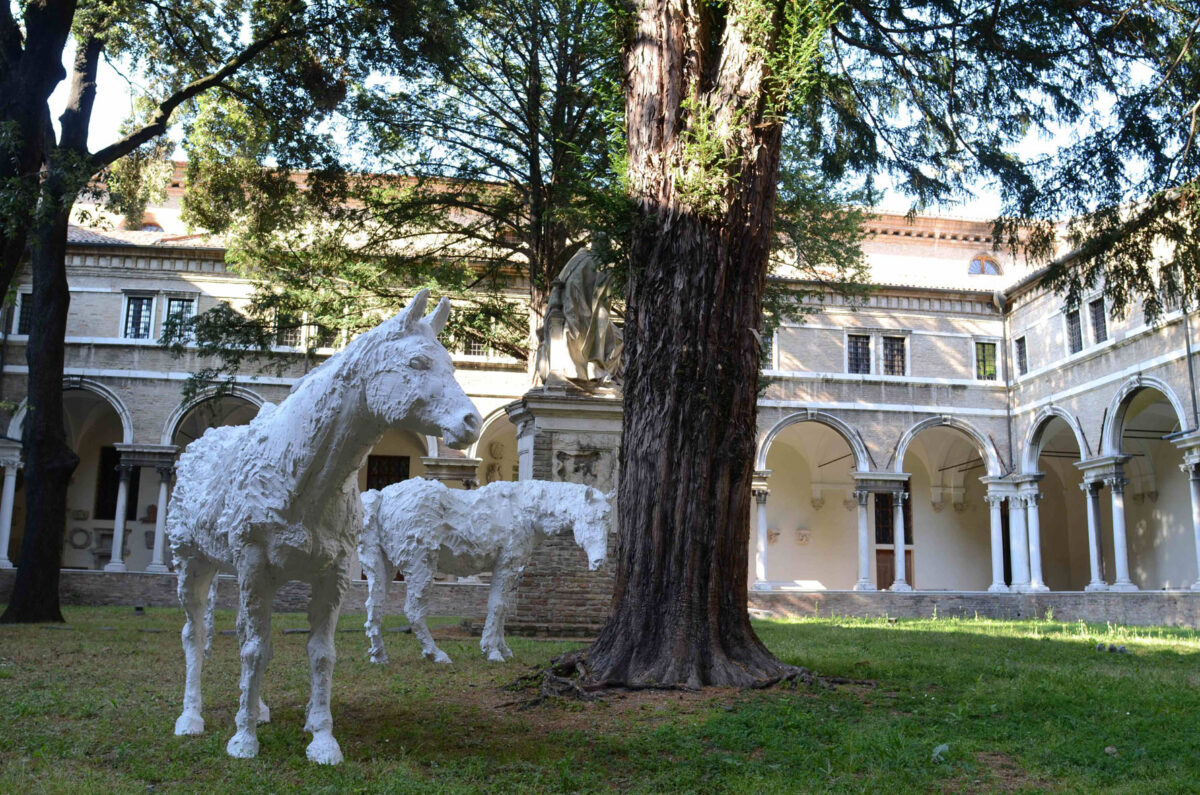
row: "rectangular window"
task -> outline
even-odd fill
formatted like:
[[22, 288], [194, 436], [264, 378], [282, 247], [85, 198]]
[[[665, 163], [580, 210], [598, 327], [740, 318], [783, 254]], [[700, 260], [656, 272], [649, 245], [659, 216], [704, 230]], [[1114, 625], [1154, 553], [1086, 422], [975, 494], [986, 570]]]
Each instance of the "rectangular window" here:
[[31, 328], [33, 315], [32, 306], [32, 296], [31, 292], [22, 292], [18, 295], [16, 326], [14, 333], [20, 335], [29, 335]]
[[1105, 307], [1103, 298], [1099, 298], [1089, 303], [1089, 309], [1094, 339], [1097, 344], [1103, 342], [1107, 339], [1107, 331]]
[[318, 323], [313, 325], [313, 347], [318, 349], [325, 348], [332, 348], [336, 346], [338, 337], [338, 330]]
[[191, 298], [168, 297], [167, 302], [167, 309], [165, 322], [178, 332], [184, 323], [195, 315], [196, 300]]
[[[94, 519], [112, 521], [115, 517], [120, 475], [118, 469], [120, 458], [118, 451], [112, 446], [101, 446], [100, 451], [99, 470], [97, 474], [97, 484], [94, 505]], [[126, 521], [135, 521], [137, 517], [138, 493], [140, 482], [140, 470], [136, 468], [132, 472], [127, 493]]]
[[284, 313], [277, 313], [275, 325], [275, 342], [276, 346], [297, 348], [302, 346], [302, 323], [298, 317]]
[[848, 372], [852, 374], [867, 374], [871, 373], [870, 362], [870, 337], [865, 335], [847, 335], [847, 362]]
[[1082, 350], [1083, 345], [1082, 336], [1082, 331], [1080, 317], [1078, 310], [1071, 310], [1066, 313], [1067, 332], [1069, 351], [1072, 354], [1077, 353]]
[[151, 333], [154, 300], [152, 296], [127, 296], [123, 336], [129, 339], [150, 339]]
[[465, 355], [482, 357], [487, 355], [487, 344], [481, 340], [474, 338], [467, 338], [463, 344], [463, 352]]
[[1028, 371], [1027, 345], [1025, 337], [1021, 337], [1016, 340], [1015, 345], [1015, 356], [1019, 375], [1025, 375]]
[[905, 339], [901, 337], [883, 337], [883, 372], [887, 375], [906, 375]]
[[[874, 493], [875, 530], [875, 541], [877, 545], [894, 545], [894, 495], [887, 493]], [[906, 499], [904, 502], [905, 544], [912, 545], [913, 529], [911, 499]]]
[[992, 381], [997, 380], [996, 344], [992, 342], [975, 342], [976, 370], [976, 380], [987, 380]]
[[409, 478], [410, 466], [409, 456], [369, 455], [367, 463], [367, 490], [381, 489], [394, 483], [400, 482]]

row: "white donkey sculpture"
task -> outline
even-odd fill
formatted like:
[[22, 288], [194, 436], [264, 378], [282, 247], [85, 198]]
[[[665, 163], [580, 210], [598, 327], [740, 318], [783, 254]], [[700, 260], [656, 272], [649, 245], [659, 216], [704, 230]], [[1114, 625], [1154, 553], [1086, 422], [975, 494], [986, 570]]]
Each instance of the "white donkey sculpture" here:
[[260, 698], [264, 670], [271, 656], [270, 624], [273, 597], [278, 587], [291, 579], [311, 582], [309, 654], [312, 684], [305, 729], [314, 735], [306, 754], [311, 761], [337, 765], [343, 757], [332, 732], [330, 703], [335, 627], [348, 581], [349, 555], [362, 529], [362, 512], [356, 476], [367, 455], [389, 427], [442, 436], [451, 446], [466, 446], [476, 439], [482, 418], [454, 379], [452, 360], [436, 338], [449, 314], [446, 298], [427, 319], [423, 317], [428, 295], [423, 289], [402, 312], [361, 336], [299, 381], [278, 407], [266, 403], [249, 425], [213, 428], [189, 445], [177, 464], [178, 483], [169, 505], [167, 530], [179, 575], [178, 594], [187, 616], [182, 634], [186, 665], [184, 707], [174, 729], [177, 735], [202, 734], [201, 667], [206, 641], [205, 596], [219, 567], [236, 569], [239, 591], [238, 634], [241, 651], [240, 699], [235, 733], [225, 748], [232, 757], [250, 758], [258, 755], [257, 724], [270, 718]]
[[474, 491], [452, 490], [439, 482], [415, 478], [363, 494], [365, 528], [359, 547], [359, 556], [368, 579], [367, 628], [372, 662], [387, 663], [380, 627], [388, 583], [398, 568], [404, 573], [406, 589], [405, 613], [427, 659], [448, 664], [451, 658], [436, 646], [425, 622], [429, 587], [436, 571], [462, 576], [492, 570], [492, 579], [481, 649], [490, 661], [504, 661], [513, 655], [504, 639], [504, 619], [513, 602], [516, 586], [537, 542], [543, 537], [573, 530], [575, 542], [585, 550], [592, 571], [602, 564], [606, 556], [610, 508], [609, 498], [597, 489], [579, 484], [538, 481], [495, 482]]

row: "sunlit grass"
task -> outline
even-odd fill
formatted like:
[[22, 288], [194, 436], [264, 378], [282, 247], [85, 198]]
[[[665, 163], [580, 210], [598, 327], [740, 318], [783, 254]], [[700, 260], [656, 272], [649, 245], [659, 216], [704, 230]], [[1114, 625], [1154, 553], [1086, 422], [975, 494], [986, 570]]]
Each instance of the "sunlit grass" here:
[[[205, 670], [205, 717], [210, 731], [197, 739], [171, 736], [183, 682], [178, 609], [150, 609], [144, 617], [122, 608], [67, 608], [70, 629], [0, 626], [0, 792], [59, 791], [476, 791], [503, 792], [599, 790], [781, 792], [808, 791], [974, 791], [1051, 789], [1163, 792], [1193, 790], [1200, 779], [1200, 638], [1194, 630], [1037, 621], [818, 619], [756, 623], [762, 637], [782, 659], [826, 674], [872, 683], [785, 691], [612, 695], [603, 704], [563, 703], [522, 710], [502, 685], [576, 643], [509, 638], [517, 657], [512, 665], [488, 664], [478, 652], [477, 640], [440, 630], [439, 644], [456, 660], [449, 668], [426, 663], [409, 635], [385, 633], [393, 663], [382, 669], [368, 663], [361, 616], [342, 616], [334, 697], [335, 728], [347, 760], [337, 769], [313, 767], [304, 760], [303, 714], [308, 692], [305, 635], [281, 632], [305, 626], [302, 615], [277, 615], [267, 694], [274, 722], [261, 728], [262, 753], [255, 761], [236, 761], [223, 755], [236, 708], [237, 652], [233, 636], [217, 635], [213, 660]], [[1100, 644], [1127, 647], [1128, 655], [1095, 650]], [[232, 628], [232, 615], [222, 613], [218, 628]]]

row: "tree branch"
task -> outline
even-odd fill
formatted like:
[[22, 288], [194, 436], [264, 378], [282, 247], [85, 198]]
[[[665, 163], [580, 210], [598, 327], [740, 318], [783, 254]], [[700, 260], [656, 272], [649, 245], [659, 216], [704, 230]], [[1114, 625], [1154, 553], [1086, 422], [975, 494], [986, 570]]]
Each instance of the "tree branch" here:
[[100, 150], [91, 157], [93, 170], [98, 171], [114, 162], [150, 140], [165, 133], [168, 127], [171, 115], [179, 105], [220, 84], [268, 48], [280, 41], [300, 34], [305, 28], [291, 30], [277, 28], [274, 32], [252, 43], [239, 53], [231, 58], [219, 69], [190, 83], [161, 102], [149, 122], [118, 141]]

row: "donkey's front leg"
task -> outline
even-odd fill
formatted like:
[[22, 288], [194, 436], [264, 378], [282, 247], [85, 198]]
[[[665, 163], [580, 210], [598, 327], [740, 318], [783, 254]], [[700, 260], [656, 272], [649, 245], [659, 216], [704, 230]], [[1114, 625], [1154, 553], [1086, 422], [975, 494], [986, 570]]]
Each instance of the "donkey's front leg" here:
[[373, 546], [369, 550], [365, 544], [359, 549], [366, 554], [359, 556], [368, 582], [368, 596], [366, 602], [367, 620], [364, 626], [370, 646], [369, 653], [371, 662], [378, 664], [387, 664], [388, 658], [381, 632], [383, 610], [386, 603], [389, 580], [394, 576], [394, 567], [388, 564], [382, 545]]
[[241, 652], [241, 671], [239, 708], [235, 719], [236, 733], [229, 741], [226, 748], [228, 754], [238, 758], [252, 758], [258, 755], [259, 745], [256, 732], [261, 701], [262, 677], [272, 653], [270, 631], [272, 603], [276, 586], [267, 565], [265, 553], [257, 547], [245, 547], [237, 563], [239, 587], [239, 612], [237, 625]]
[[515, 599], [516, 588], [524, 568], [524, 564], [501, 555], [495, 566], [488, 601], [488, 612], [480, 644], [481, 649], [490, 661], [502, 662], [514, 656], [504, 639], [504, 626], [507, 614]]
[[314, 582], [309, 609], [310, 633], [308, 648], [311, 670], [311, 693], [305, 729], [314, 735], [307, 749], [307, 759], [320, 764], [340, 764], [344, 757], [332, 732], [331, 698], [332, 674], [336, 658], [334, 636], [343, 596], [348, 586], [348, 562], [342, 559], [333, 571], [327, 572]]

